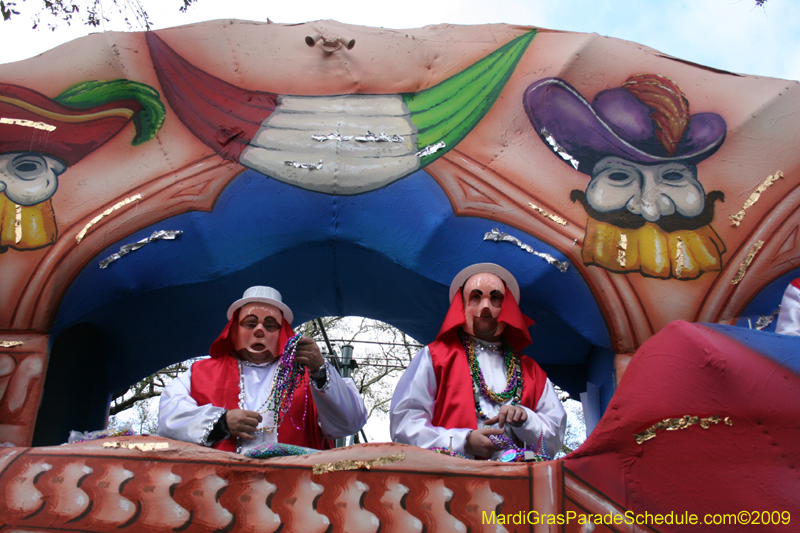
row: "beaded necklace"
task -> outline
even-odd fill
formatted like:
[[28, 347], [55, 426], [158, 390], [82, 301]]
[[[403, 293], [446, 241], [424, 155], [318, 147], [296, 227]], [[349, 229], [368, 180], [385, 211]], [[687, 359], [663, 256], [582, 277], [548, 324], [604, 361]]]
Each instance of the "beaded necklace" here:
[[[525, 445], [521, 447], [506, 435], [489, 435], [488, 438], [497, 446], [502, 449], [506, 450], [498, 460], [502, 462], [516, 462], [529, 461], [538, 462], [552, 460], [547, 452], [547, 448], [543, 438], [543, 430], [540, 434], [538, 443], [534, 446]], [[526, 460], [526, 452], [531, 452]]]
[[469, 459], [466, 456], [453, 450], [453, 436], [450, 436], [450, 445], [448, 448], [440, 447], [434, 447], [430, 448], [430, 450], [440, 454], [442, 454], [465, 459]]
[[523, 384], [523, 379], [519, 357], [503, 339], [502, 346], [504, 353], [504, 366], [506, 370], [506, 378], [507, 384], [505, 390], [499, 393], [494, 392], [487, 386], [475, 354], [475, 343], [470, 336], [466, 335], [463, 330], [459, 330], [459, 337], [464, 347], [467, 357], [472, 378], [476, 412], [480, 420], [486, 421], [490, 419], [482, 410], [480, 404], [481, 395], [488, 400], [501, 405], [511, 400], [511, 405], [518, 405], [521, 400]]
[[[488, 435], [489, 440], [496, 446], [505, 450], [497, 461], [504, 462], [539, 462], [551, 460], [544, 440], [543, 430], [542, 430], [536, 446], [524, 444], [522, 447], [511, 438], [505, 435]], [[466, 456], [453, 450], [452, 441], [452, 436], [450, 447], [446, 448], [442, 447], [435, 447], [429, 449], [440, 454], [466, 459]]]
[[447, 448], [441, 447], [434, 447], [429, 449], [435, 452], [441, 454], [464, 459], [469, 459], [464, 455]]
[[[268, 398], [257, 411], [260, 414], [265, 414], [269, 411], [273, 411], [273, 427], [259, 427], [256, 432], [274, 433], [283, 421], [284, 417], [291, 407], [294, 393], [302, 381], [305, 371], [304, 367], [296, 363], [295, 358], [297, 346], [302, 334], [296, 334], [288, 340], [285, 346], [274, 375], [272, 390]], [[295, 428], [302, 431], [305, 427], [305, 422], [308, 400], [308, 387], [306, 383], [305, 398], [305, 407], [303, 411], [302, 427], [298, 427], [294, 420], [290, 417]], [[243, 408], [244, 391], [243, 376], [240, 363], [240, 408]]]

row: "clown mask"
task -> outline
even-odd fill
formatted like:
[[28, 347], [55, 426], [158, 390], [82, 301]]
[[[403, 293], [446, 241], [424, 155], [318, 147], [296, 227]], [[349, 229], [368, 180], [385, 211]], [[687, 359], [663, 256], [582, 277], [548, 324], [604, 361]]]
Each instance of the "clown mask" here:
[[498, 276], [488, 273], [480, 273], [474, 275], [467, 280], [463, 287], [463, 296], [464, 310], [466, 322], [464, 328], [467, 333], [482, 340], [493, 342], [497, 342], [504, 329], [504, 324], [497, 322], [500, 313], [505, 295], [505, 287], [503, 282]]
[[257, 302], [241, 307], [238, 314], [238, 321], [232, 325], [232, 341], [237, 354], [241, 359], [255, 364], [270, 363], [278, 359], [279, 353], [279, 337], [283, 319], [281, 311], [273, 305]]

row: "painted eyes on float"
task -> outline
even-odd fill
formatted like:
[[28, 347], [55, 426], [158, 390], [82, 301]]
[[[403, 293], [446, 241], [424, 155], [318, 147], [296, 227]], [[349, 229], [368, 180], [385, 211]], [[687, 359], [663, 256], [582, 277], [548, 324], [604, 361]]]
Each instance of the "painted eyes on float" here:
[[629, 173], [619, 172], [613, 172], [608, 175], [608, 179], [614, 182], [622, 182], [630, 179], [634, 179], [633, 175]]
[[[669, 170], [662, 174], [662, 179], [668, 181], [678, 181], [687, 178], [686, 172], [682, 172], [679, 168], [678, 170]], [[695, 176], [689, 176], [689, 178], [693, 178]]]
[[46, 162], [42, 156], [35, 154], [26, 154], [15, 157], [11, 162], [10, 169], [16, 177], [25, 180], [32, 180], [37, 178], [47, 171], [48, 167]]
[[611, 212], [625, 209], [634, 214], [639, 215], [652, 223], [663, 217], [677, 213], [686, 217], [693, 217], [702, 213], [705, 206], [705, 195], [703, 187], [698, 180], [695, 166], [676, 162], [648, 165], [635, 163], [616, 157], [607, 157], [598, 162], [593, 170], [592, 179], [586, 190], [587, 201], [592, 208], [599, 212]]

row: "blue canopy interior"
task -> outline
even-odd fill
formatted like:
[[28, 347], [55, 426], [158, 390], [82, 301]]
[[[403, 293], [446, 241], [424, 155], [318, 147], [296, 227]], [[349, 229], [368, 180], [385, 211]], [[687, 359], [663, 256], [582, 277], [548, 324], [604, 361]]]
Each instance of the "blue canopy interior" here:
[[[800, 375], [800, 340], [797, 336], [776, 334], [772, 331], [760, 331], [742, 327], [717, 324], [704, 324], [708, 327], [723, 333], [739, 342], [751, 350], [764, 356], [790, 369]], [[774, 331], [774, 323], [771, 326]]]
[[736, 326], [749, 329], [755, 328], [760, 317], [770, 317], [774, 319], [761, 331], [774, 332], [777, 323], [776, 314], [779, 308], [783, 294], [789, 284], [800, 276], [800, 268], [791, 271], [779, 277], [768, 284], [751, 300], [737, 319]]
[[[448, 308], [448, 289], [453, 276], [469, 263], [496, 262], [508, 268], [520, 281], [522, 310], [537, 322], [530, 330], [534, 343], [524, 352], [540, 363], [554, 382], [577, 397], [589, 381], [601, 387], [601, 408], [607, 404], [614, 390], [613, 361], [608, 331], [592, 292], [574, 267], [564, 272], [512, 244], [483, 240], [484, 234], [495, 227], [564, 262], [564, 255], [520, 230], [487, 219], [455, 216], [446, 194], [424, 170], [378, 190], [353, 196], [336, 196], [312, 192], [282, 183], [251, 170], [238, 175], [222, 192], [211, 212], [190, 212], [168, 218], [110, 245], [85, 266], [64, 295], [51, 330], [52, 347], [45, 391], [34, 438], [34, 445], [64, 443], [69, 429], [92, 430], [103, 428], [111, 394], [172, 363], [204, 354], [226, 323], [225, 310], [250, 285], [262, 284], [276, 287], [295, 314], [294, 325], [322, 316], [364, 316], [390, 323], [425, 344], [434, 339]], [[101, 269], [97, 264], [125, 244], [144, 239], [157, 230], [183, 230], [175, 241], [154, 241]]]

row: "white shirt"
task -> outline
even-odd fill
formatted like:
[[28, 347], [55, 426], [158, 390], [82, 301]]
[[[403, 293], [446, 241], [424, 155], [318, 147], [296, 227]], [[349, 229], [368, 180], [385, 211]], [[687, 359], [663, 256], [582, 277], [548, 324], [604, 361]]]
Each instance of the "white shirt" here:
[[[449, 449], [452, 441], [452, 451], [471, 457], [465, 450], [466, 438], [471, 429], [465, 428], [448, 429], [432, 425], [432, 421], [438, 388], [430, 352], [427, 345], [417, 353], [399, 381], [392, 400], [390, 412], [390, 432], [393, 440], [425, 448], [441, 447]], [[515, 438], [535, 447], [541, 435], [546, 444], [548, 454], [553, 457], [560, 449], [566, 429], [566, 412], [552, 384], [548, 378], [535, 410], [522, 406], [528, 418], [519, 428], [506, 423], [503, 428], [507, 436]], [[506, 371], [502, 354], [488, 350], [479, 342], [475, 342], [475, 354], [487, 386], [494, 391], [503, 391], [507, 383]], [[501, 406], [481, 396], [480, 405], [484, 414], [490, 418], [498, 414]], [[495, 453], [492, 459], [499, 459], [503, 450]], [[478, 421], [478, 428], [484, 427], [482, 421]]]
[[[159, 436], [206, 446], [213, 444], [207, 441], [209, 434], [226, 409], [209, 404], [201, 406], [190, 396], [191, 382], [191, 368], [167, 386], [162, 392], [159, 410]], [[363, 400], [351, 378], [342, 378], [327, 361], [327, 383], [320, 390], [311, 378], [309, 401], [314, 401], [317, 411], [318, 424], [326, 438], [334, 439], [356, 434], [367, 421], [367, 411]], [[250, 363], [241, 365], [245, 392], [242, 409], [254, 411], [263, 411], [271, 394], [274, 375], [278, 366], [277, 362], [256, 365]], [[263, 431], [255, 434], [256, 440], [241, 440], [239, 452], [244, 452], [260, 444], [277, 442], [277, 431], [270, 433]], [[258, 427], [273, 428], [274, 420], [272, 410], [262, 413], [263, 420]], [[289, 420], [299, 427], [304, 427], [302, 420]]]
[[800, 289], [791, 284], [786, 289], [781, 302], [781, 306], [776, 325], [776, 333], [788, 335], [800, 336]]

